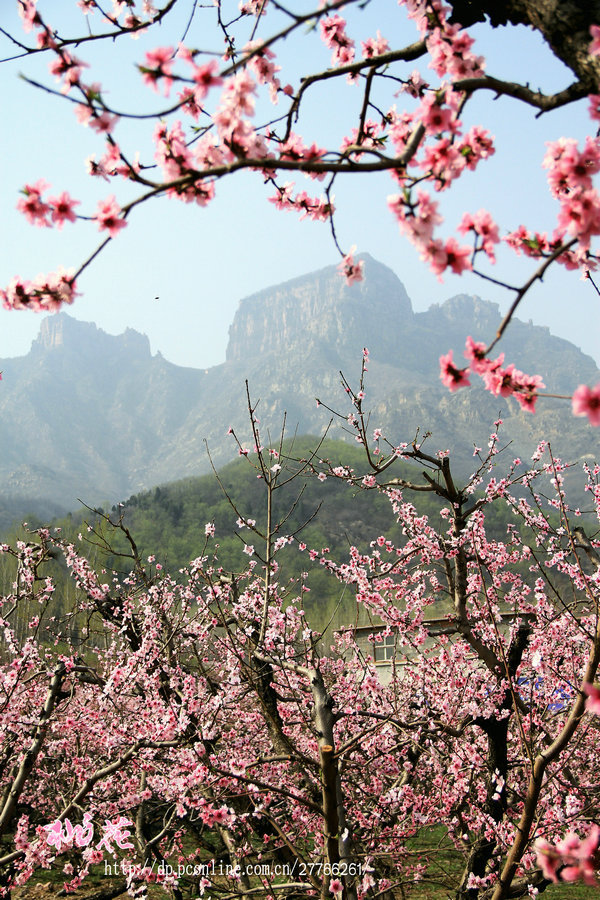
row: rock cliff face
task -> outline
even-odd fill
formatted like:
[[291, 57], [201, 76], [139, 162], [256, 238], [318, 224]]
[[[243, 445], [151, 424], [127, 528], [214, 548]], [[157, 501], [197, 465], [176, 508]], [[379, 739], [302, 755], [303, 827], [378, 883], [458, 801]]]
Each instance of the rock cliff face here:
[[59, 348], [64, 345], [64, 335], [65, 323], [70, 320], [65, 316], [55, 316], [43, 319], [41, 325], [38, 337], [33, 343], [33, 347], [39, 347], [42, 351]]
[[121, 335], [113, 336], [96, 327], [93, 323], [79, 321], [64, 313], [59, 313], [42, 320], [38, 336], [32, 345], [31, 351], [35, 354], [68, 348], [69, 353], [78, 352], [84, 356], [90, 354], [94, 357], [103, 357], [107, 354], [129, 351], [139, 358], [151, 357], [150, 343], [147, 336], [129, 328]]
[[[34, 510], [43, 515], [75, 508], [79, 498], [91, 504], [114, 503], [144, 488], [209, 470], [206, 442], [217, 465], [238, 453], [226, 432], [232, 424], [242, 440], [248, 436], [244, 381], [248, 379], [253, 400], [260, 400], [260, 423], [276, 435], [286, 412], [288, 432], [321, 434], [330, 416], [315, 404], [315, 397], [346, 414], [348, 410], [339, 370], [354, 384], [360, 371], [362, 348], [368, 346], [371, 356], [366, 389], [372, 427], [385, 427], [396, 444], [413, 438], [418, 430], [432, 432], [431, 450], [451, 448], [456, 462], [466, 471], [472, 463], [473, 445], [485, 446], [492, 424], [499, 414], [506, 420], [504, 441], [512, 440], [514, 452], [525, 457], [542, 437], [553, 441], [555, 454], [569, 460], [596, 451], [587, 423], [573, 418], [567, 405], [547, 400], [534, 418], [511, 403], [477, 388], [450, 394], [440, 383], [438, 357], [453, 347], [457, 361], [461, 357], [466, 333], [483, 340], [496, 330], [500, 317], [496, 305], [463, 294], [415, 315], [402, 284], [393, 272], [368, 256], [365, 281], [348, 288], [334, 266], [242, 299], [231, 329], [226, 363], [208, 370], [178, 367], [151, 353], [148, 338], [130, 329], [116, 337], [61, 313], [43, 320], [39, 335], [26, 358], [0, 360], [3, 380], [0, 392], [0, 524]], [[593, 361], [572, 345], [540, 328], [514, 321], [502, 345], [508, 359], [524, 370], [539, 372], [560, 392], [579, 382], [598, 383], [600, 375]], [[343, 429], [332, 430], [331, 437], [344, 437]]]
[[302, 344], [306, 352], [323, 347], [330, 353], [342, 355], [359, 352], [365, 346], [378, 355], [387, 357], [393, 352], [395, 336], [410, 325], [414, 317], [410, 300], [401, 282], [391, 270], [369, 256], [364, 255], [366, 280], [347, 286], [334, 266], [262, 291], [242, 300], [229, 333], [227, 362], [242, 362], [250, 356], [285, 355], [291, 347]]

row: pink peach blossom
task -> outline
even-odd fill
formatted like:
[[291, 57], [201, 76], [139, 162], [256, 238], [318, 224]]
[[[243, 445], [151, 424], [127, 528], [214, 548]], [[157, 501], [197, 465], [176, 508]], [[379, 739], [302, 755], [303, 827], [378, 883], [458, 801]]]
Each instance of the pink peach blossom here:
[[455, 391], [462, 387], [470, 386], [470, 381], [468, 377], [469, 368], [458, 369], [453, 362], [453, 352], [451, 349], [446, 355], [440, 356], [439, 360], [440, 364], [440, 377], [442, 381], [451, 391]]
[[587, 416], [591, 425], [596, 426], [600, 426], [600, 383], [593, 388], [586, 385], [580, 385], [575, 391], [572, 398], [572, 411], [575, 416]]
[[121, 216], [121, 210], [113, 194], [104, 200], [99, 202], [97, 214], [95, 218], [98, 223], [99, 230], [108, 230], [110, 237], [112, 238], [116, 237], [120, 230], [126, 227], [127, 223]]

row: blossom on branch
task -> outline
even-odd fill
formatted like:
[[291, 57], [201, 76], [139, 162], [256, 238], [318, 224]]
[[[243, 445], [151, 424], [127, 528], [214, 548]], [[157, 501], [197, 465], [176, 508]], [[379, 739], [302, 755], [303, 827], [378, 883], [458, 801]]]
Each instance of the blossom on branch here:
[[172, 77], [174, 52], [174, 47], [159, 47], [145, 53], [145, 65], [139, 67], [142, 77], [143, 82], [157, 91], [159, 83], [164, 78], [164, 89], [165, 95], [169, 94], [173, 81]]
[[455, 391], [462, 387], [470, 386], [470, 381], [468, 377], [468, 367], [460, 369], [455, 366], [453, 360], [453, 353], [451, 349], [446, 355], [442, 355], [439, 359], [440, 365], [440, 377], [444, 385], [448, 387], [451, 391]]
[[571, 882], [581, 880], [588, 886], [598, 886], [595, 873], [600, 864], [600, 829], [599, 825], [593, 825], [587, 837], [582, 840], [573, 832], [566, 835], [564, 839], [553, 845], [544, 839], [539, 839], [535, 845], [537, 861], [545, 878], [555, 883], [562, 881]]
[[350, 64], [354, 59], [354, 41], [348, 38], [346, 31], [346, 21], [336, 13], [332, 15], [321, 19], [319, 27], [322, 39], [326, 46], [333, 51], [332, 60], [332, 66]]
[[34, 224], [40, 227], [49, 227], [48, 216], [51, 210], [50, 205], [42, 201], [42, 193], [51, 186], [45, 180], [40, 179], [33, 184], [26, 184], [22, 191], [25, 199], [20, 199], [17, 203], [17, 209], [25, 215], [30, 224]]
[[593, 684], [586, 683], [582, 686], [584, 691], [587, 696], [586, 709], [590, 714], [600, 715], [600, 688]]
[[600, 383], [593, 388], [586, 385], [581, 385], [575, 390], [572, 400], [572, 408], [574, 416], [587, 416], [592, 426], [600, 426]]
[[338, 270], [343, 274], [348, 285], [362, 281], [364, 277], [364, 261], [362, 260], [355, 262], [353, 254], [357, 248], [354, 245], [348, 254], [344, 256], [342, 262], [338, 265]]
[[[471, 231], [475, 232], [476, 238], [476, 251], [483, 250], [488, 256], [491, 262], [495, 262], [494, 245], [500, 242], [498, 227], [487, 210], [482, 209], [473, 215], [469, 213], [464, 214], [457, 230], [464, 235]], [[477, 238], [481, 238], [480, 242]]]
[[65, 221], [75, 222], [77, 218], [74, 207], [80, 204], [80, 201], [72, 199], [67, 191], [63, 191], [57, 198], [49, 198], [48, 202], [51, 209], [51, 220], [61, 229]]
[[108, 230], [110, 237], [112, 238], [116, 237], [120, 230], [126, 227], [127, 223], [125, 219], [121, 218], [121, 210], [113, 194], [104, 200], [99, 202], [98, 209], [95, 219], [98, 223], [99, 230]]
[[56, 311], [64, 304], [71, 304], [78, 294], [75, 289], [76, 285], [72, 272], [67, 272], [61, 268], [57, 272], [46, 275], [38, 275], [32, 282], [14, 278], [9, 284], [6, 290], [0, 290], [0, 299], [5, 309], [32, 309], [36, 311]]
[[375, 57], [390, 52], [390, 47], [389, 42], [382, 36], [379, 30], [377, 30], [376, 38], [368, 38], [364, 41], [361, 41], [362, 54], [364, 59], [371, 59]]
[[429, 264], [432, 271], [441, 279], [442, 274], [448, 267], [456, 274], [460, 274], [464, 271], [473, 268], [470, 260], [471, 250], [467, 247], [461, 247], [454, 238], [448, 238], [445, 243], [441, 240], [430, 241], [424, 248], [421, 255]]
[[592, 41], [589, 47], [588, 51], [591, 56], [600, 56], [600, 26], [596, 25], [590, 25], [590, 33], [592, 37]]
[[27, 33], [31, 31], [34, 25], [39, 23], [40, 19], [36, 9], [37, 0], [21, 0], [18, 4], [18, 12], [23, 21], [23, 30]]

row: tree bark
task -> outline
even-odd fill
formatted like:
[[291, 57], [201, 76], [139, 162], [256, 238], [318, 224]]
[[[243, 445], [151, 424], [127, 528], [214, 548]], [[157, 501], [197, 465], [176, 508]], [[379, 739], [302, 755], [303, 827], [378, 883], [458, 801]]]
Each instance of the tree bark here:
[[452, 19], [466, 27], [477, 22], [488, 20], [493, 27], [510, 24], [530, 26], [542, 35], [555, 56], [563, 62], [574, 74], [577, 80], [587, 86], [590, 91], [597, 92], [600, 81], [600, 58], [589, 56], [588, 48], [591, 41], [590, 25], [600, 24], [600, 2], [596, 0], [485, 0], [479, 3], [472, 0], [448, 0], [453, 10]]

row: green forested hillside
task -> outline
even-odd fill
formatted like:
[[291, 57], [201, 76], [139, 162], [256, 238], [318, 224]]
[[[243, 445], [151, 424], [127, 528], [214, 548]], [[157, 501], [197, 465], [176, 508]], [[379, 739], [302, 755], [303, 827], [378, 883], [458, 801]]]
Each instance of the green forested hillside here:
[[[266, 490], [250, 457], [232, 462], [215, 474], [176, 481], [132, 496], [120, 507], [95, 512], [85, 508], [51, 524], [68, 540], [78, 543], [97, 569], [124, 571], [132, 562], [118, 553], [128, 550], [124, 533], [111, 529], [101, 513], [108, 514], [114, 522], [120, 517], [133, 536], [143, 561], [152, 555], [165, 571], [176, 574], [198, 556], [215, 554], [225, 571], [242, 571], [249, 562], [243, 546], [252, 543], [260, 560], [263, 546], [260, 535], [238, 525], [239, 517], [255, 520], [257, 531], [264, 533], [266, 525]], [[330, 460], [332, 465], [344, 464], [361, 473], [365, 471], [364, 452], [338, 440], [319, 443], [315, 437], [301, 437], [288, 445], [282, 457], [281, 487], [274, 493], [272, 517], [278, 536], [293, 535], [297, 539], [279, 553], [281, 586], [292, 583], [307, 571], [309, 590], [303, 604], [314, 628], [320, 629], [331, 620], [333, 625], [352, 622], [356, 616], [356, 605], [351, 590], [344, 587], [320, 565], [319, 560], [311, 560], [309, 551], [329, 548], [329, 558], [344, 563], [352, 546], [365, 550], [380, 535], [400, 545], [404, 539], [387, 498], [374, 490], [360, 490], [331, 475], [322, 481], [307, 470], [289, 481], [290, 474], [304, 468], [302, 461], [311, 459], [322, 470], [328, 467], [319, 462]], [[405, 491], [406, 500], [415, 506], [419, 515], [427, 515], [433, 525], [447, 528], [438, 515], [444, 503], [435, 494]], [[67, 611], [74, 601], [74, 588], [62, 564], [50, 562], [50, 572], [57, 585], [55, 601], [59, 614]], [[502, 539], [508, 521], [516, 522], [502, 503], [489, 507], [486, 517], [489, 532]], [[419, 467], [400, 461], [385, 476], [406, 478], [424, 483]], [[3, 557], [0, 561], [0, 590], [9, 591], [14, 575], [10, 560]], [[8, 541], [23, 537], [23, 530], [14, 528], [3, 538]], [[206, 539], [205, 524], [214, 523], [215, 537]], [[306, 544], [306, 552], [299, 551], [300, 540]], [[447, 611], [440, 600], [439, 614]]]
[[[120, 515], [133, 536], [143, 559], [151, 555], [169, 572], [176, 573], [201, 553], [211, 552], [214, 545], [221, 565], [228, 571], [242, 570], [249, 561], [243, 550], [245, 543], [254, 544], [257, 554], [261, 553], [261, 537], [237, 526], [238, 515], [255, 520], [257, 529], [264, 532], [266, 521], [266, 491], [250, 459], [242, 458], [220, 469], [217, 478], [214, 474], [181, 480], [134, 495], [121, 506], [106, 510], [114, 520]], [[401, 530], [395, 521], [389, 501], [375, 491], [360, 491], [337, 478], [329, 477], [323, 481], [307, 473], [283, 485], [274, 495], [273, 522], [282, 522], [278, 535], [295, 535], [298, 539], [281, 552], [281, 585], [309, 571], [309, 588], [304, 605], [316, 628], [334, 616], [334, 621], [351, 621], [356, 613], [353, 597], [315, 561], [311, 561], [308, 550], [329, 547], [331, 559], [343, 561], [354, 544], [365, 550], [378, 535], [401, 542]], [[81, 534], [83, 550], [97, 567], [123, 569], [128, 561], [105, 549], [123, 550], [126, 544], [123, 535], [110, 529], [92, 510], [84, 509], [51, 523], [53, 528], [60, 528], [65, 539], [78, 541]], [[343, 464], [364, 471], [364, 456], [359, 449], [337, 441], [327, 441], [320, 445], [315, 461], [330, 459], [333, 465]], [[317, 438], [303, 437], [288, 445], [289, 458], [280, 481], [286, 482], [286, 475], [301, 468], [300, 459], [308, 459], [319, 443]], [[59, 586], [56, 599], [61, 606], [71, 603], [73, 587], [66, 584], [66, 572], [52, 562], [53, 576]], [[419, 513], [436, 517], [442, 503], [431, 494], [417, 494], [408, 498], [418, 506]], [[0, 566], [0, 587], [8, 591], [14, 574], [6, 559]], [[400, 462], [392, 475], [420, 478], [419, 470]], [[23, 537], [22, 528], [12, 528], [3, 538], [8, 541]], [[206, 544], [205, 523], [215, 523], [215, 537]], [[299, 540], [308, 545], [305, 552], [298, 551]], [[41, 523], [30, 520], [29, 529]]]
[[[219, 562], [228, 572], [244, 569], [249, 561], [243, 550], [245, 543], [254, 545], [257, 553], [261, 554], [261, 538], [236, 524], [239, 516], [256, 521], [256, 528], [264, 533], [266, 525], [266, 491], [250, 459], [242, 458], [224, 467], [219, 473], [177, 481], [130, 497], [121, 510], [124, 522], [134, 536], [142, 557], [152, 554], [171, 573], [176, 572], [205, 551], [205, 523], [215, 523], [215, 536], [207, 548], [216, 544]], [[296, 535], [297, 540], [280, 553], [282, 584], [308, 570], [310, 591], [306, 596], [304, 605], [316, 625], [334, 617], [345, 621], [354, 616], [354, 599], [317, 563], [310, 560], [308, 550], [329, 547], [331, 559], [344, 561], [352, 545], [367, 549], [371, 541], [381, 534], [392, 540], [402, 541], [401, 529], [395, 521], [389, 500], [375, 491], [360, 491], [337, 478], [329, 477], [323, 482], [305, 472], [276, 491], [273, 504], [273, 523], [281, 522], [278, 535]], [[343, 464], [363, 471], [364, 457], [360, 450], [338, 441], [328, 441], [320, 446], [315, 462], [328, 458], [335, 465]], [[318, 438], [304, 437], [287, 446], [290, 459], [285, 463], [280, 483], [286, 481], [286, 475], [303, 468], [300, 460], [310, 458], [318, 444]], [[59, 522], [67, 535], [81, 532], [82, 521], [92, 521], [88, 510]], [[429, 494], [416, 496], [419, 511], [436, 517], [441, 505], [439, 499]], [[418, 470], [413, 471], [405, 464], [399, 464], [395, 475], [419, 477]], [[119, 560], [109, 556], [105, 564], [118, 566]], [[307, 545], [307, 552], [297, 550], [300, 540]], [[111, 513], [113, 517], [120, 511], [114, 507]]]

